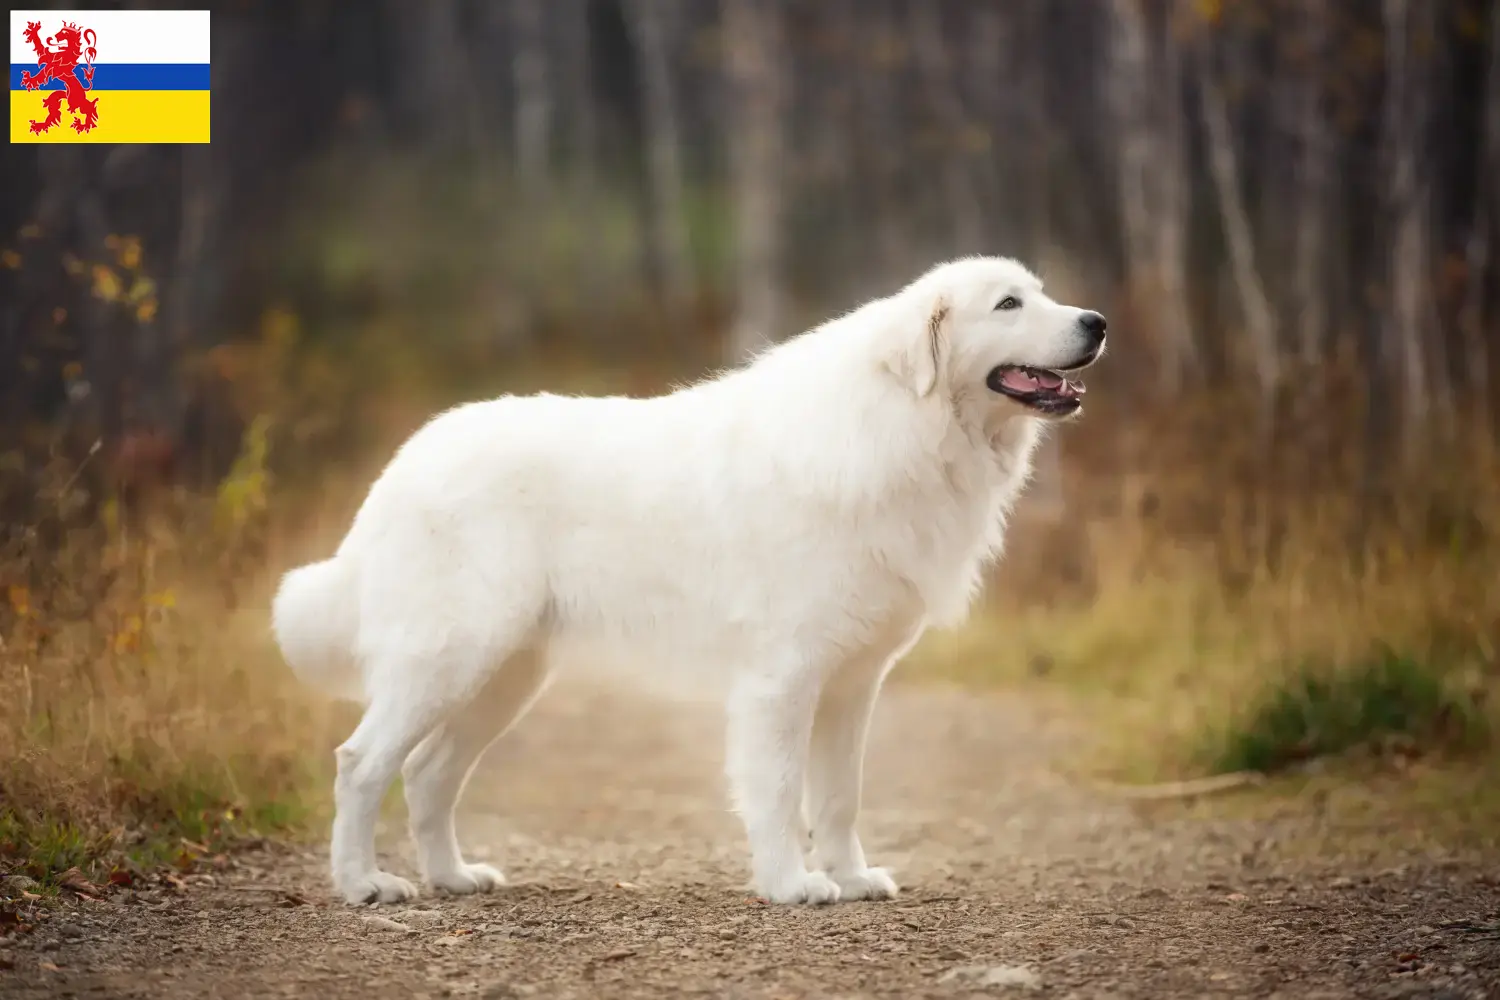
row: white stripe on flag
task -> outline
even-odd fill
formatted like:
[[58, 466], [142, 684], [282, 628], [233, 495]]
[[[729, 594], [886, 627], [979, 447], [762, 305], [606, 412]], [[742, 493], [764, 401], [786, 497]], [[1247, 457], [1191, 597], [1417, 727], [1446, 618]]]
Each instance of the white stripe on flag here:
[[35, 49], [22, 37], [28, 22], [40, 22], [42, 43], [66, 21], [75, 22], [81, 29], [93, 29], [97, 36], [97, 64], [144, 63], [185, 63], [206, 64], [210, 62], [210, 12], [206, 10], [192, 11], [102, 11], [70, 10], [10, 11], [9, 37], [10, 64], [36, 65]]

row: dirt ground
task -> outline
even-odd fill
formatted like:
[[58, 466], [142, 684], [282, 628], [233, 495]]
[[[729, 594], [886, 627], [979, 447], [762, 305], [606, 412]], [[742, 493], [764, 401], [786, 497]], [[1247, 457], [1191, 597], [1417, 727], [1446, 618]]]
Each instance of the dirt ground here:
[[[1132, 807], [1064, 780], [1053, 769], [1086, 721], [1046, 709], [1030, 698], [896, 686], [882, 699], [868, 765], [864, 841], [873, 862], [891, 867], [904, 888], [897, 901], [814, 908], [765, 906], [745, 889], [746, 860], [737, 821], [723, 808], [717, 712], [626, 699], [616, 692], [556, 690], [483, 762], [466, 795], [461, 834], [473, 857], [502, 865], [513, 884], [489, 897], [423, 898], [415, 905], [350, 908], [330, 895], [321, 853], [272, 848], [240, 856], [228, 871], [192, 878], [186, 889], [132, 889], [100, 902], [70, 902], [30, 933], [0, 940], [0, 995], [7, 997], [517, 997], [962, 997], [1024, 994], [1063, 997], [1500, 997], [1500, 868], [1495, 858], [1411, 856], [1399, 863], [1281, 857], [1275, 847], [1309, 819], [1238, 821], [1203, 818], [1201, 811]], [[411, 859], [396, 827], [384, 833], [391, 867], [410, 875]]]

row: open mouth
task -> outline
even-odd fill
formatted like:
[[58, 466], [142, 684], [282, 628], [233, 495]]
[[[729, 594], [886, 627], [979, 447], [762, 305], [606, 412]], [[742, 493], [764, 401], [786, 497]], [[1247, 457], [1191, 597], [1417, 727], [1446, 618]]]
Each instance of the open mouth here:
[[992, 391], [1005, 395], [1038, 412], [1054, 415], [1071, 414], [1080, 408], [1086, 388], [1082, 381], [1072, 381], [1060, 372], [1027, 366], [1014, 366], [1004, 365], [991, 370], [986, 383]]

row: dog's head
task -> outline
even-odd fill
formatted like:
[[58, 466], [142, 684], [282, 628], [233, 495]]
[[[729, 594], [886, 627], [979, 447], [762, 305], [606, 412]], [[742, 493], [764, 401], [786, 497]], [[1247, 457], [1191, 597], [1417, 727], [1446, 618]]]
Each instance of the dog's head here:
[[1084, 386], [1074, 375], [1097, 360], [1104, 353], [1106, 321], [1099, 313], [1059, 303], [1044, 294], [1041, 281], [1020, 263], [1004, 258], [970, 258], [940, 265], [897, 294], [899, 313], [908, 317], [897, 337], [890, 368], [917, 397], [939, 392], [970, 396], [979, 391], [1003, 405], [1018, 407], [1031, 414], [1054, 418], [1069, 417], [1080, 410]]

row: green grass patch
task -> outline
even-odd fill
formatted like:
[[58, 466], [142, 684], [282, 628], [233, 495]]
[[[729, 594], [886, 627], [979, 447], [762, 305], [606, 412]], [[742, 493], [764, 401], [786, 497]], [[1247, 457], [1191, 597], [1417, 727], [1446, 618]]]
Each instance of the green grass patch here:
[[1331, 755], [1392, 741], [1423, 751], [1471, 749], [1483, 743], [1489, 732], [1486, 718], [1473, 699], [1452, 689], [1445, 672], [1434, 664], [1382, 648], [1368, 658], [1341, 668], [1312, 663], [1269, 685], [1248, 710], [1210, 738], [1204, 755], [1212, 772], [1219, 773], [1247, 770], [1274, 772], [1309, 758]]
[[311, 786], [280, 784], [274, 793], [258, 787], [249, 798], [232, 797], [221, 780], [193, 781], [185, 774], [165, 785], [147, 790], [124, 778], [108, 782], [112, 792], [95, 808], [56, 798], [28, 795], [28, 808], [0, 805], [0, 874], [25, 874], [45, 890], [54, 889], [61, 875], [75, 868], [91, 881], [102, 883], [111, 872], [122, 870], [145, 872], [167, 868], [186, 871], [247, 841], [267, 837], [299, 837], [322, 816], [322, 800], [311, 794]]

